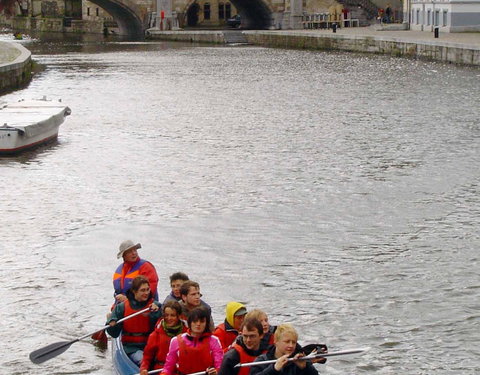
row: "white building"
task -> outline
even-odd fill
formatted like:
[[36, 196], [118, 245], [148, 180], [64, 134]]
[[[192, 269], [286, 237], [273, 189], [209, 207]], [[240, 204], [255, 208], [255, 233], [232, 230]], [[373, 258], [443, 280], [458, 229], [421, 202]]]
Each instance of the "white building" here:
[[408, 18], [411, 30], [428, 31], [433, 31], [437, 26], [440, 32], [455, 32], [480, 31], [480, 0], [408, 0], [406, 5], [407, 7], [406, 12], [409, 16]]

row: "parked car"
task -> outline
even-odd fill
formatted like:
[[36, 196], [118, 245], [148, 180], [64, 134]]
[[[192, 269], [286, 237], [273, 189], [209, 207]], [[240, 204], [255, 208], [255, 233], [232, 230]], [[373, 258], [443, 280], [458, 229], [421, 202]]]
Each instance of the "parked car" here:
[[230, 27], [236, 28], [240, 27], [241, 23], [241, 18], [238, 14], [231, 18], [228, 18], [227, 21], [227, 25]]

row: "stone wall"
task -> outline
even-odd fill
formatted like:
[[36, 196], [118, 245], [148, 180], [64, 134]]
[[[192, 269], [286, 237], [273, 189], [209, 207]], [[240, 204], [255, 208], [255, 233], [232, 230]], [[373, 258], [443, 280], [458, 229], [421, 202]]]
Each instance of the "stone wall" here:
[[249, 43], [269, 47], [291, 48], [306, 49], [331, 50], [385, 54], [399, 57], [420, 58], [447, 62], [451, 63], [480, 66], [480, 49], [473, 48], [466, 48], [453, 43], [409, 41], [404, 41], [393, 38], [377, 38], [365, 36], [326, 35], [310, 34], [304, 32], [298, 33], [292, 32], [284, 33], [277, 31], [273, 32], [269, 31], [244, 31]]
[[30, 81], [32, 73], [32, 68], [31, 53], [27, 49], [20, 45], [15, 43], [1, 42], [1, 44], [5, 44], [5, 46], [0, 45], [0, 48], [5, 49], [16, 49], [15, 56], [11, 61], [0, 64], [0, 93], [1, 93], [18, 88], [26, 84]]
[[[480, 66], [480, 48], [466, 48], [454, 43], [419, 41], [405, 41], [394, 38], [363, 36], [327, 35], [315, 33], [288, 31], [261, 31], [247, 30], [242, 32], [250, 44], [268, 47], [339, 51], [347, 51], [351, 52], [385, 54], [400, 57], [427, 59], [459, 64]], [[171, 31], [157, 32], [153, 30], [147, 33], [147, 37], [154, 39], [209, 43], [226, 43], [223, 31]]]
[[147, 38], [161, 40], [178, 41], [200, 43], [206, 43], [225, 44], [226, 42], [224, 34], [222, 30], [216, 31], [168, 31], [156, 32], [155, 30], [149, 31], [147, 29]]

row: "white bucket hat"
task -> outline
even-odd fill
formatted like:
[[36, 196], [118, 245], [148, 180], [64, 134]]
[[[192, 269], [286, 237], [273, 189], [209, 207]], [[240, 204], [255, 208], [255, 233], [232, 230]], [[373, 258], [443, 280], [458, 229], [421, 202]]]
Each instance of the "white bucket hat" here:
[[134, 244], [133, 241], [129, 240], [126, 240], [121, 243], [119, 247], [119, 251], [117, 255], [117, 258], [121, 258], [125, 252], [131, 249], [137, 249], [141, 248], [141, 244], [140, 243]]

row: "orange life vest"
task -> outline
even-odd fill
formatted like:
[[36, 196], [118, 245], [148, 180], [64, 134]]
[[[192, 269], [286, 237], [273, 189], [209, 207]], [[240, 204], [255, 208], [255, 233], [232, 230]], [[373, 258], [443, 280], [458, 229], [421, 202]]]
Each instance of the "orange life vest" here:
[[[248, 354], [243, 347], [235, 342], [236, 343], [233, 343], [231, 347], [234, 349], [239, 353], [240, 361], [239, 363], [246, 363], [253, 362], [257, 356]], [[237, 375], [248, 375], [250, 372], [250, 367], [241, 367], [239, 370]]]
[[[145, 313], [138, 315], [123, 322], [122, 335], [122, 343], [146, 343], [148, 339], [149, 334], [152, 332], [152, 328], [150, 320], [150, 311], [145, 312]], [[124, 301], [124, 316], [126, 317], [142, 309], [133, 309], [130, 304], [129, 300]], [[147, 303], [148, 306], [154, 301], [151, 299]]]
[[178, 359], [178, 372], [181, 374], [189, 374], [197, 372], [204, 371], [208, 368], [214, 367], [213, 357], [210, 350], [210, 344], [211, 336], [206, 336], [198, 338], [198, 343], [194, 346], [189, 346], [184, 342], [189, 338], [185, 338], [180, 335], [177, 338], [179, 346]]
[[216, 328], [213, 334], [218, 337], [221, 343], [224, 353], [228, 351], [238, 335], [238, 331], [233, 329], [231, 329], [227, 330], [225, 323], [220, 323]]

